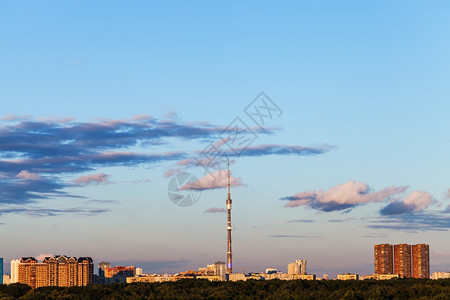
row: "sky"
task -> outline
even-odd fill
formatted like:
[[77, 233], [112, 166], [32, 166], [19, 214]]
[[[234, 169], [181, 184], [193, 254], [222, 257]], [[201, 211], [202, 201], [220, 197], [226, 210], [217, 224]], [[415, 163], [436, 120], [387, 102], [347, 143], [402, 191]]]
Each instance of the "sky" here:
[[233, 235], [233, 271], [263, 271], [270, 266], [286, 272], [288, 262], [306, 258], [308, 272], [318, 275], [351, 272], [363, 275], [373, 273], [373, 244], [430, 244], [431, 271], [450, 271], [448, 232], [450, 225], [449, 135], [450, 4], [446, 1], [276, 1], [0, 1], [0, 257], [4, 257], [6, 272], [11, 258], [52, 254], [93, 257], [96, 263], [131, 264], [142, 267], [146, 273], [174, 273], [226, 260], [226, 158], [230, 158]]

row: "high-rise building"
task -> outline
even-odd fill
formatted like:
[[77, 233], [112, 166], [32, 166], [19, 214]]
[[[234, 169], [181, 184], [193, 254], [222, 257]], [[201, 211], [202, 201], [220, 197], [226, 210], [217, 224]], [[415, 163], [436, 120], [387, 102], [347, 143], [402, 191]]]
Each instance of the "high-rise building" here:
[[3, 284], [3, 258], [0, 258], [0, 284]]
[[393, 249], [392, 245], [388, 244], [382, 244], [378, 245], [374, 245], [374, 256], [375, 274], [393, 274]]
[[419, 244], [415, 245], [412, 245], [412, 276], [415, 278], [430, 278], [429, 255], [429, 245], [425, 244]]
[[306, 274], [306, 260], [295, 260], [297, 261], [288, 264], [288, 273], [289, 275], [298, 274]]
[[106, 268], [110, 268], [111, 266], [112, 265], [108, 262], [100, 262], [98, 268], [98, 275], [101, 277], [105, 277], [105, 270]]
[[19, 272], [19, 265], [20, 261], [19, 259], [15, 259], [11, 261], [11, 271], [10, 269], [11, 275], [11, 284], [20, 282], [19, 281], [19, 276], [18, 278]]
[[411, 277], [411, 245], [405, 244], [397, 244], [399, 245], [394, 245], [394, 274], [398, 274], [403, 278], [407, 278]]
[[143, 269], [141, 268], [136, 268], [135, 271], [135, 275], [138, 276], [142, 276], [143, 274]]
[[225, 280], [226, 278], [227, 268], [227, 264], [226, 266], [225, 262], [224, 262], [219, 261], [214, 263], [214, 276], [220, 276], [221, 280]]
[[18, 282], [21, 283], [26, 284], [34, 288], [49, 286], [60, 286], [64, 287], [77, 286], [84, 286], [93, 283], [93, 262], [91, 257], [69, 257], [61, 255], [51, 257], [45, 257], [42, 263], [40, 263], [33, 257], [24, 257], [19, 261], [18, 268]]

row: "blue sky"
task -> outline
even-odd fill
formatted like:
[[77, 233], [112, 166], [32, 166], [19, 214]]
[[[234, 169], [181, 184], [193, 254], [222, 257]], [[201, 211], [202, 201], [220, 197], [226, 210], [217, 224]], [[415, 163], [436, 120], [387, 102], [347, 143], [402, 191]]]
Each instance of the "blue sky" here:
[[[432, 272], [450, 269], [448, 244], [450, 183], [448, 175], [450, 142], [449, 93], [450, 42], [448, 38], [450, 4], [444, 1], [423, 2], [417, 1], [323, 1], [319, 3], [304, 1], [187, 2], [113, 1], [4, 1], [0, 3], [0, 167], [0, 255], [7, 260], [46, 253], [86, 256], [115, 263], [143, 265], [146, 272], [175, 272], [226, 259], [226, 214], [204, 212], [211, 208], [225, 208], [226, 192], [222, 184], [207, 183], [203, 167], [187, 164], [211, 143], [221, 145], [222, 133], [238, 116], [258, 137], [238, 156], [232, 156], [233, 237], [234, 267], [258, 272], [270, 266], [285, 270], [290, 261], [307, 258], [309, 271], [317, 274], [346, 272], [373, 273], [373, 243], [430, 243]], [[168, 199], [168, 172], [190, 172], [207, 185], [197, 203], [189, 207], [179, 208]], [[263, 90], [281, 110], [260, 129], [244, 110]]]

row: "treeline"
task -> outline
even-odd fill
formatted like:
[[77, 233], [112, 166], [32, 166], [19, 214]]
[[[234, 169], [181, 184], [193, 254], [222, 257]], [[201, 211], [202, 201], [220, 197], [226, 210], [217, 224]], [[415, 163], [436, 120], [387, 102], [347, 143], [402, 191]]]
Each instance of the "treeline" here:
[[186, 280], [176, 282], [158, 283], [146, 283], [99, 285], [93, 285], [85, 287], [72, 287], [68, 288], [54, 287], [39, 288], [34, 290], [23, 284], [0, 285], [0, 299], [4, 300], [21, 299], [45, 300], [50, 299], [93, 299], [97, 300], [104, 299], [172, 299], [176, 298], [185, 299], [334, 299], [450, 299], [450, 279], [433, 280], [417, 279], [400, 279], [385, 281], [366, 280], [362, 281], [304, 281], [300, 280], [284, 281], [279, 280], [261, 281], [254, 280], [235, 282], [211, 282], [204, 280]]

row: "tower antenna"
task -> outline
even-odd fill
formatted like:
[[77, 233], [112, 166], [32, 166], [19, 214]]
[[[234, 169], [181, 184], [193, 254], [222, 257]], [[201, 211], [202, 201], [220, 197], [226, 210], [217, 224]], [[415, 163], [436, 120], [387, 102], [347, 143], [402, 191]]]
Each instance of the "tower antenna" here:
[[227, 234], [228, 240], [227, 238], [228, 243], [227, 252], [227, 269], [226, 273], [231, 275], [232, 271], [232, 258], [231, 237], [231, 232], [232, 228], [231, 223], [231, 214], [232, 202], [230, 192], [230, 163], [229, 158], [227, 159], [228, 165], [228, 172], [227, 176], [228, 184], [228, 196], [226, 202], [228, 219], [227, 226]]

